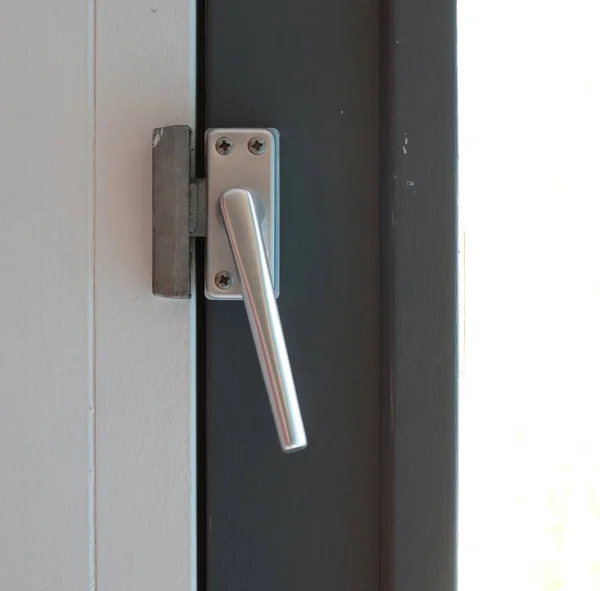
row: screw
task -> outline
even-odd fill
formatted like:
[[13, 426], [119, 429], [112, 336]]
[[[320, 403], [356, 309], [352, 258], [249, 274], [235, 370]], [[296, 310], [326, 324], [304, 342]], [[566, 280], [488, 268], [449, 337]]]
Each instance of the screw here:
[[250, 152], [254, 155], [259, 155], [263, 154], [266, 150], [266, 142], [263, 138], [257, 137], [252, 137], [248, 143], [248, 148]]
[[215, 144], [217, 152], [222, 155], [226, 155], [230, 154], [233, 150], [234, 144], [231, 138], [225, 136], [219, 138]]
[[219, 271], [215, 276], [215, 283], [218, 288], [222, 290], [227, 290], [231, 288], [234, 282], [233, 278], [228, 271]]

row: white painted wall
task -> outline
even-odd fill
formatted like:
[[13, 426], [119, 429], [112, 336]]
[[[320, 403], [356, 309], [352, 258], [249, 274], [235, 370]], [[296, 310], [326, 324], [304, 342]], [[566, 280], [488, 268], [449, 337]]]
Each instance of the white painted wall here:
[[597, 167], [600, 160], [600, 37], [598, 33], [599, 5], [593, 0], [508, 0], [492, 3], [475, 0], [459, 0], [459, 135], [461, 215], [465, 237], [465, 350], [460, 398], [459, 487], [459, 591], [600, 591], [600, 186]]
[[169, 302], [151, 295], [151, 128], [194, 121], [194, 3], [187, 0], [89, 0], [27, 0], [5, 3], [0, 24], [0, 204], [0, 556], [0, 589], [70, 591], [79, 589], [188, 591], [194, 584], [193, 486], [191, 405], [193, 337], [190, 302]]

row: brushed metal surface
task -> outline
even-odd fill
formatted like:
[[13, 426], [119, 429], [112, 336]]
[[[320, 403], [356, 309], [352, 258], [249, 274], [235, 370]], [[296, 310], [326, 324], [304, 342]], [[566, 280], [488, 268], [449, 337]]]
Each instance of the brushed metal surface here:
[[[275, 129], [235, 128], [214, 128], [206, 131], [207, 227], [205, 271], [205, 295], [210, 300], [242, 300], [242, 287], [223, 221], [220, 205], [221, 195], [228, 190], [237, 187], [246, 189], [253, 197], [276, 298], [279, 294], [279, 177], [278, 173], [279, 153], [279, 134]], [[234, 284], [227, 290], [221, 290], [215, 285], [214, 278], [216, 274], [225, 271], [234, 275]], [[252, 154], [247, 143], [256, 136], [266, 141], [266, 147], [263, 153], [259, 155]], [[229, 153], [220, 155], [215, 144], [224, 137], [233, 142], [233, 146]]]
[[275, 296], [253, 196], [246, 189], [234, 188], [227, 191], [220, 197], [220, 207], [234, 259], [242, 293], [253, 337], [268, 395], [280, 443], [284, 452], [289, 453], [305, 449], [307, 442]]

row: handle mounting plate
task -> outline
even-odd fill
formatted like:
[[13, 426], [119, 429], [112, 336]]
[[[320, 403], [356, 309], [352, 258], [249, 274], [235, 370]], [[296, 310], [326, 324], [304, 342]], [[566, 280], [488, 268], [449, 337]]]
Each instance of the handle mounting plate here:
[[[206, 131], [205, 136], [206, 149], [207, 209], [205, 276], [205, 296], [212, 300], [242, 300], [242, 287], [221, 212], [220, 199], [224, 192], [235, 187], [243, 188], [251, 193], [255, 202], [276, 297], [279, 293], [279, 135], [277, 130], [263, 128], [214, 128]], [[221, 279], [225, 276], [234, 279], [230, 285]]]

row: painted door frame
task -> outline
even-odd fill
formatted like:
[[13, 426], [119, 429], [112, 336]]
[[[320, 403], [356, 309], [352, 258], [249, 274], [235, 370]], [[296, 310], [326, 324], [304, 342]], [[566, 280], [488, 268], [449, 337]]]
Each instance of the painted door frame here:
[[382, 588], [386, 591], [451, 590], [456, 588], [458, 343], [458, 258], [457, 147], [456, 0], [384, 0], [381, 5], [382, 141], [382, 319], [382, 481]]
[[[379, 333], [378, 343], [365, 339], [378, 349], [379, 382], [371, 375], [365, 385], [374, 396], [370, 404], [377, 405], [379, 441], [375, 452], [359, 461], [365, 447], [350, 448], [361, 467], [378, 464], [371, 485], [379, 491], [378, 518], [362, 515], [361, 536], [374, 535], [365, 520], [378, 530], [379, 587], [386, 591], [452, 590], [456, 583], [457, 387], [457, 179], [456, 6], [455, 0], [361, 0], [321, 3], [315, 1], [284, 9], [275, 0], [262, 0], [246, 10], [241, 0], [208, 1], [198, 13], [204, 37], [199, 117], [208, 126], [282, 126], [282, 210], [284, 239], [282, 243], [282, 320], [294, 332], [301, 328], [293, 313], [302, 316], [304, 304], [292, 290], [301, 290], [302, 281], [315, 281], [310, 265], [298, 262], [302, 240], [325, 236], [325, 228], [311, 217], [320, 215], [318, 205], [340, 208], [339, 191], [345, 192], [351, 204], [360, 203], [356, 188], [343, 182], [349, 178], [370, 188], [364, 195], [379, 212], [379, 222], [361, 244], [367, 256], [345, 242], [362, 272], [369, 261], [378, 268], [375, 279], [358, 274], [354, 283], [334, 270], [330, 273], [342, 293], [358, 290]], [[354, 567], [354, 583], [339, 574], [340, 563], [310, 567], [308, 547], [329, 530], [305, 529], [286, 549], [305, 556], [305, 569], [315, 568], [314, 578], [302, 578], [299, 565], [286, 560], [281, 536], [287, 522], [278, 494], [294, 479], [294, 472], [267, 451], [253, 452], [250, 442], [267, 447], [269, 424], [246, 398], [260, 397], [261, 384], [248, 334], [244, 334], [244, 311], [201, 302], [198, 333], [203, 336], [202, 362], [209, 356], [199, 382], [200, 472], [206, 495], [201, 500], [201, 574], [210, 589], [250, 589], [281, 585], [294, 590], [300, 578], [316, 586], [355, 584], [362, 575], [350, 545], [343, 545], [347, 568]], [[329, 374], [314, 361], [318, 375], [311, 380], [302, 373], [298, 382], [311, 383], [316, 394], [307, 393], [309, 446], [312, 422], [323, 425], [327, 398], [323, 380], [331, 379], [329, 393], [344, 384], [344, 372]], [[357, 321], [345, 312], [358, 312], [341, 298], [320, 309], [318, 299], [311, 303], [324, 328]], [[317, 187], [321, 199], [310, 213], [290, 201], [303, 198], [293, 188], [293, 175], [313, 173], [323, 182], [305, 186]], [[322, 167], [307, 154], [312, 149], [296, 120], [312, 133], [317, 152], [323, 137], [334, 151], [323, 155], [330, 168]], [[360, 364], [360, 348], [346, 348], [333, 337], [330, 358]], [[313, 458], [297, 468], [313, 479], [326, 474]], [[295, 354], [304, 373], [302, 355], [312, 344], [301, 329]], [[237, 505], [259, 491], [265, 497], [255, 507], [236, 512]], [[344, 531], [342, 515], [355, 511], [358, 497], [341, 510], [338, 521], [322, 519]], [[348, 242], [353, 229], [338, 230], [333, 216], [330, 234]], [[333, 438], [349, 426], [341, 419], [327, 424]], [[373, 584], [372, 557], [365, 559], [365, 580]], [[323, 511], [325, 493], [310, 497]], [[346, 118], [336, 133], [330, 118]], [[293, 116], [278, 101], [294, 103]], [[347, 142], [366, 153], [358, 159]], [[350, 388], [353, 401], [368, 399]], [[313, 432], [313, 444], [321, 445], [324, 437]], [[375, 301], [364, 291], [370, 288], [380, 295]], [[265, 559], [265, 565], [256, 569], [251, 563]], [[350, 466], [339, 450], [339, 463]], [[343, 259], [332, 256], [330, 260], [343, 266]], [[298, 225], [306, 229], [306, 237], [299, 236]], [[294, 209], [294, 217], [285, 217], [286, 209]], [[283, 260], [296, 252], [296, 261]], [[252, 483], [252, 476], [267, 483]], [[376, 177], [379, 190], [371, 190]]]
[[196, 588], [195, 510], [194, 369], [195, 307], [188, 302], [161, 300], [151, 294], [152, 239], [151, 143], [153, 127], [195, 122], [195, 1], [97, 0], [35, 0], [6, 4], [2, 23], [1, 102], [0, 185], [4, 213], [0, 219], [1, 268], [5, 288], [0, 296], [0, 396], [0, 470], [2, 474], [0, 520], [0, 588], [28, 590], [189, 591]]

